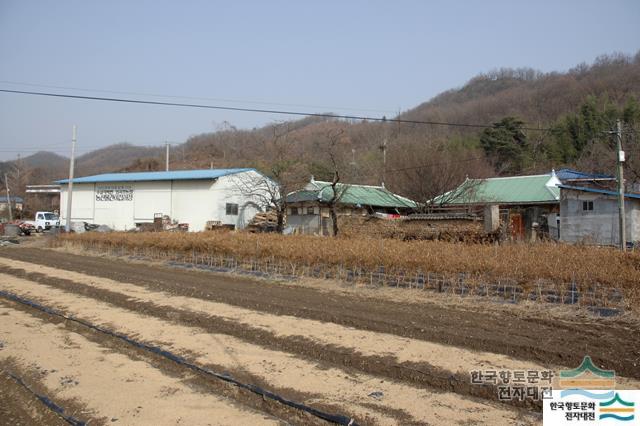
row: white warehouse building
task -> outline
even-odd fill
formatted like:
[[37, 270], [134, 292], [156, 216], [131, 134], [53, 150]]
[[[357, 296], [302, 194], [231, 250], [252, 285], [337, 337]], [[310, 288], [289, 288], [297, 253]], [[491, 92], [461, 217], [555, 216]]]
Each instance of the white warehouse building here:
[[[239, 169], [184, 170], [180, 171], [113, 173], [73, 178], [71, 220], [109, 226], [115, 230], [130, 230], [143, 223], [153, 223], [154, 217], [169, 216], [171, 220], [188, 224], [190, 231], [204, 231], [208, 221], [215, 221], [223, 225], [232, 225], [238, 229], [242, 229], [249, 224], [257, 212], [266, 210], [270, 193], [278, 188], [273, 181], [253, 169]], [[67, 215], [68, 179], [57, 181], [61, 185], [60, 208], [61, 223], [65, 223]]]

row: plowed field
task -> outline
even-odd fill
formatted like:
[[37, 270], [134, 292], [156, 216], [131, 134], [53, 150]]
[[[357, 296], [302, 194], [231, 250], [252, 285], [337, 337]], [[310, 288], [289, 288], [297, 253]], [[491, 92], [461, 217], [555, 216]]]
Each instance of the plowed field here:
[[37, 248], [3, 248], [0, 253], [0, 423], [21, 424], [63, 424], [61, 416], [33, 395], [45, 395], [68, 417], [93, 424], [327, 424], [322, 415], [362, 424], [536, 424], [541, 421], [540, 404], [533, 401], [498, 401], [496, 387], [470, 384], [470, 370], [553, 370], [576, 367], [587, 354], [601, 367], [616, 370], [621, 384], [638, 389], [640, 345], [636, 323], [629, 319], [600, 319], [576, 314], [565, 318], [520, 309], [491, 309], [491, 304], [445, 304], [419, 297], [405, 302], [379, 294], [342, 291], [337, 287], [275, 282], [98, 257], [83, 256]]

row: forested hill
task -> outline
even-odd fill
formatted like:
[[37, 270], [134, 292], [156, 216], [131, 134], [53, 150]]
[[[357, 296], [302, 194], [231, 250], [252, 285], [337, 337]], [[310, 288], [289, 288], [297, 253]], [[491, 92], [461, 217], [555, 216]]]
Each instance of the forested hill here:
[[[399, 118], [420, 121], [495, 125], [487, 129], [437, 125], [382, 123], [313, 118], [270, 125], [259, 129], [241, 130], [228, 126], [216, 132], [194, 136], [181, 145], [172, 147], [172, 168], [193, 168], [253, 166], [293, 187], [313, 175], [328, 180], [337, 169], [343, 181], [377, 184], [383, 181], [391, 189], [419, 200], [429, 198], [458, 184], [467, 176], [476, 177], [542, 172], [566, 166], [592, 171], [613, 172], [615, 164], [610, 131], [618, 117], [623, 120], [625, 128], [624, 144], [629, 160], [627, 164], [629, 179], [640, 180], [638, 129], [640, 125], [640, 52], [633, 57], [617, 54], [601, 56], [591, 64], [581, 64], [566, 72], [541, 73], [532, 69], [499, 69], [476, 76], [463, 86], [443, 93], [411, 110], [401, 113]], [[78, 167], [82, 174], [121, 170], [158, 170], [164, 166], [163, 149], [115, 145], [78, 159]], [[66, 171], [57, 165], [32, 175], [40, 180], [63, 177]], [[387, 164], [383, 168], [383, 147], [386, 141]]]
[[461, 88], [447, 91], [403, 114], [403, 118], [425, 120], [440, 118], [458, 122], [483, 123], [492, 122], [509, 115], [518, 117], [530, 125], [547, 124], [553, 122], [563, 115], [575, 111], [585, 100], [588, 96], [606, 97], [608, 101], [618, 105], [624, 105], [629, 95], [637, 96], [640, 92], [640, 52], [633, 58], [618, 54], [601, 56], [591, 65], [581, 64], [564, 73], [554, 72], [545, 74], [532, 69], [499, 69], [476, 76]]
[[[342, 180], [372, 184], [384, 183], [391, 189], [419, 200], [427, 199], [454, 187], [468, 176], [473, 177], [548, 172], [553, 168], [569, 167], [614, 174], [615, 159], [610, 132], [619, 117], [625, 126], [624, 143], [628, 158], [627, 167], [629, 180], [640, 180], [638, 128], [640, 124], [640, 52], [633, 57], [617, 54], [601, 56], [590, 65], [581, 64], [566, 72], [543, 73], [530, 69], [500, 69], [476, 76], [460, 88], [447, 91], [413, 109], [400, 114], [399, 118], [420, 121], [495, 125], [488, 129], [438, 125], [356, 122], [312, 118], [292, 123], [285, 123], [250, 131], [239, 131], [232, 128], [191, 138], [185, 145], [185, 166], [226, 166], [239, 164], [258, 167], [270, 175], [283, 174], [282, 167], [293, 173], [330, 179], [334, 167], [340, 169]], [[386, 140], [387, 165], [383, 167], [383, 146]], [[286, 155], [277, 154], [284, 145]]]

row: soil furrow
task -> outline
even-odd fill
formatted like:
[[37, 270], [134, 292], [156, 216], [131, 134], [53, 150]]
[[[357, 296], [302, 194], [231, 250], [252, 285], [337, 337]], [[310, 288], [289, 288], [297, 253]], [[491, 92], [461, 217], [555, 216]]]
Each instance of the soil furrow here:
[[75, 255], [42, 249], [22, 248], [12, 250], [0, 249], [0, 256], [127, 282], [133, 281], [152, 290], [168, 292], [172, 294], [199, 298], [278, 315], [287, 315], [338, 324], [359, 329], [392, 334], [405, 337], [500, 354], [545, 365], [577, 366], [585, 355], [589, 355], [602, 367], [616, 370], [619, 374], [640, 379], [640, 371], [636, 366], [640, 353], [640, 342], [631, 338], [634, 328], [624, 325], [577, 320], [569, 323], [548, 319], [537, 319], [502, 311], [494, 313], [480, 310], [461, 309], [429, 303], [405, 303], [361, 297], [350, 294], [337, 295], [302, 286], [281, 285], [264, 281], [257, 281], [225, 275], [124, 262], [120, 260]]
[[[68, 423], [50, 409], [32, 393], [10, 376], [7, 371], [0, 371], [0, 424], [4, 424], [14, 426], [28, 426], [36, 424], [41, 424], [51, 426], [68, 426]], [[9, 367], [2, 365], [3, 370]]]
[[[471, 385], [469, 371], [479, 369], [541, 370], [545, 367], [509, 359], [503, 356], [487, 353], [475, 353], [461, 349], [372, 332], [365, 332], [331, 324], [283, 316], [276, 316], [242, 309], [218, 303], [154, 292], [132, 285], [44, 267], [40, 267], [41, 273], [32, 272], [0, 266], [1, 272], [110, 303], [116, 306], [180, 324], [199, 327], [211, 333], [222, 333], [268, 348], [293, 353], [309, 360], [318, 360], [344, 368], [356, 370], [390, 379], [488, 399], [495, 402], [499, 391], [495, 387]], [[511, 404], [539, 408], [538, 404], [529, 400], [523, 402], [513, 400]], [[52, 276], [67, 276], [82, 280], [85, 284]], [[431, 359], [443, 366], [439, 368], [430, 363]], [[14, 266], [30, 267], [21, 262]], [[395, 354], [405, 352], [399, 360]]]
[[[225, 335], [209, 333], [199, 328], [183, 326], [119, 308], [96, 300], [40, 285], [32, 282], [4, 275], [0, 287], [4, 289], [66, 311], [74, 315], [163, 347], [188, 358], [200, 365], [210, 365], [228, 369], [234, 375], [243, 371], [247, 377], [258, 378], [269, 384], [280, 393], [314, 394], [314, 400], [303, 401], [309, 404], [316, 404], [342, 407], [348, 413], [366, 421], [367, 414], [380, 423], [410, 422], [453, 423], [461, 421], [475, 421], [510, 424], [522, 415], [518, 411], [503, 409], [495, 404], [477, 402], [449, 393], [435, 393], [394, 382], [382, 380], [370, 375], [354, 373], [295, 358], [291, 354], [265, 349]], [[383, 396], [379, 399], [370, 396], [379, 391]]]
[[94, 424], [109, 424], [114, 423], [171, 425], [183, 422], [190, 424], [278, 424], [278, 421], [239, 405], [228, 399], [196, 391], [184, 381], [188, 377], [172, 377], [164, 374], [143, 360], [137, 360], [96, 343], [77, 333], [69, 331], [64, 322], [49, 322], [24, 310], [14, 308], [10, 302], [2, 300], [0, 306], [3, 348], [0, 352], [0, 363], [7, 368], [16, 372], [32, 385], [37, 386], [64, 402], [64, 407], [73, 407], [70, 414]]

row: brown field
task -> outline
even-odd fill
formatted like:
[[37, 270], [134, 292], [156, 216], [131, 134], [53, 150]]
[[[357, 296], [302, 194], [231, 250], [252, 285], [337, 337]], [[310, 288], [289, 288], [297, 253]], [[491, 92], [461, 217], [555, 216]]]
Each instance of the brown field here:
[[[412, 289], [352, 287], [329, 281], [274, 281], [179, 268], [141, 260], [127, 261], [127, 257], [79, 255], [65, 249], [50, 250], [24, 245], [0, 249], [0, 370], [21, 378], [32, 390], [51, 399], [74, 418], [99, 425], [116, 424], [327, 424], [323, 420], [194, 370], [116, 337], [123, 335], [182, 357], [186, 362], [272, 392], [315, 409], [352, 419], [358, 424], [452, 424], [540, 424], [540, 403], [532, 400], [499, 402], [497, 386], [470, 384], [471, 370], [552, 370], [575, 368], [586, 354], [600, 367], [616, 370], [616, 387], [638, 389], [640, 377], [637, 367], [638, 341], [628, 338], [638, 332], [638, 321], [631, 314], [604, 319], [566, 308], [537, 305], [501, 305], [488, 301], [468, 300], [451, 303], [431, 293]], [[2, 374], [0, 413], [14, 424], [58, 424], [56, 416], [18, 384]], [[11, 299], [10, 294], [64, 314], [66, 318]], [[166, 237], [198, 238], [183, 234]], [[333, 240], [303, 239], [308, 242]], [[267, 240], [253, 237], [246, 241]]]
[[489, 245], [456, 243], [433, 241], [401, 241], [390, 239], [322, 238], [311, 236], [286, 236], [271, 234], [226, 233], [211, 232], [207, 233], [111, 233], [107, 234], [93, 233], [61, 235], [53, 244], [69, 244], [87, 248], [102, 249], [157, 250], [174, 253], [208, 255], [227, 255], [242, 259], [275, 259], [298, 265], [338, 265], [375, 270], [382, 266], [388, 271], [403, 271], [407, 273], [426, 272], [449, 274], [465, 273], [482, 280], [500, 280], [509, 279], [525, 285], [544, 280], [560, 283], [575, 283], [579, 286], [598, 285], [620, 289], [628, 303], [636, 307], [640, 298], [640, 252], [623, 253], [611, 248], [550, 243]]

